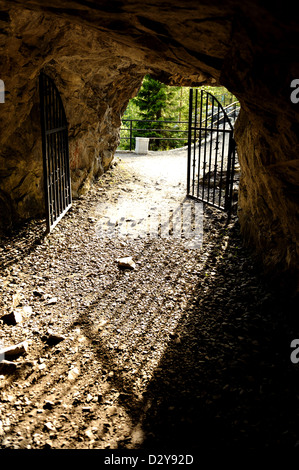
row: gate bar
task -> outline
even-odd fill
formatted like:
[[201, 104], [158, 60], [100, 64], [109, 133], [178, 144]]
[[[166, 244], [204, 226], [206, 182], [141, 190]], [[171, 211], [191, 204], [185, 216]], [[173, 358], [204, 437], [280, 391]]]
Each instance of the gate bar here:
[[[231, 210], [236, 152], [235, 142], [233, 136], [233, 126], [225, 110], [219, 101], [211, 93], [201, 90], [199, 99], [199, 90], [190, 88], [189, 98], [188, 152], [187, 169], [187, 196], [200, 200], [210, 205], [229, 212]], [[198, 142], [198, 152], [195, 150]], [[225, 172], [224, 164], [227, 167]], [[201, 177], [201, 170], [204, 171]], [[200, 185], [203, 186], [200, 192]], [[211, 105], [209, 114], [208, 110]]]
[[57, 224], [70, 208], [72, 204], [70, 186], [71, 184], [70, 175], [68, 145], [68, 126], [61, 98], [59, 92], [52, 79], [42, 72], [39, 78], [39, 84], [41, 115], [42, 143], [44, 178], [44, 186], [46, 213], [47, 232], [49, 233]]

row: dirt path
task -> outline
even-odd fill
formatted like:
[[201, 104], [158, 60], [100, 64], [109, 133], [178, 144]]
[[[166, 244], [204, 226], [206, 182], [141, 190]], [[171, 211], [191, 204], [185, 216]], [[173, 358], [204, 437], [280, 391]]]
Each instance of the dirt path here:
[[[170, 449], [198, 452], [202, 449], [239, 448], [294, 447], [297, 443], [298, 405], [296, 385], [298, 370], [289, 360], [289, 344], [295, 333], [285, 321], [285, 300], [277, 297], [264, 283], [249, 254], [242, 246], [235, 215], [228, 226], [225, 214], [206, 208], [196, 227], [203, 236], [190, 248], [182, 236], [174, 236], [174, 230], [164, 237], [161, 231], [164, 221], [156, 217], [161, 203], [175, 212], [177, 205], [185, 204], [185, 156], [171, 154], [143, 157], [118, 154], [115, 166], [98, 181], [87, 195], [74, 202], [73, 207], [50, 236], [44, 237], [44, 221], [35, 221], [1, 243], [1, 318], [0, 341], [4, 348], [27, 340], [27, 353], [12, 359], [17, 369], [0, 376], [1, 409], [0, 420], [1, 448], [114, 449]], [[124, 213], [129, 223], [124, 232], [119, 232], [121, 215], [134, 203], [140, 215]], [[4, 315], [13, 310], [21, 313], [23, 321], [14, 325], [7, 324]], [[116, 261], [123, 257], [132, 257], [136, 269], [121, 269]], [[149, 237], [140, 227], [150, 214], [156, 221]], [[188, 238], [194, 241], [196, 230]]]

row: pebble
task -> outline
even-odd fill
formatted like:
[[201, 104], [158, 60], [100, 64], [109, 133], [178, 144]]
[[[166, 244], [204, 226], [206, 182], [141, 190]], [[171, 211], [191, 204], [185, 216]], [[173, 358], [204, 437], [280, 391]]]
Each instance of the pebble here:
[[46, 293], [39, 287], [36, 289], [32, 291], [33, 295], [40, 297], [41, 297]]
[[122, 268], [124, 268], [135, 269], [136, 265], [132, 258], [133, 257], [123, 257], [125, 258], [121, 258], [117, 259], [118, 266]]
[[53, 409], [54, 405], [54, 402], [49, 400], [45, 400], [45, 402], [43, 406], [44, 409], [49, 409], [49, 410]]
[[116, 414], [117, 414], [117, 407], [115, 406], [112, 406], [108, 407], [106, 411], [107, 415], [108, 416], [112, 416]]
[[57, 333], [52, 333], [54, 332], [49, 331], [46, 340], [47, 344], [52, 345], [56, 345], [62, 341], [65, 340], [65, 336], [61, 335]]
[[28, 345], [29, 345], [28, 341], [24, 341], [15, 345], [9, 346], [0, 350], [0, 358], [3, 357], [7, 356], [11, 357], [15, 357], [19, 356], [23, 354], [27, 354], [28, 350]]
[[45, 429], [50, 431], [54, 431], [56, 430], [54, 425], [50, 422], [46, 422], [44, 425], [44, 427]]
[[83, 408], [82, 406], [82, 411], [85, 412], [90, 412], [91, 411], [91, 407], [89, 406], [84, 406]]
[[94, 439], [95, 436], [94, 435], [92, 431], [90, 430], [86, 430], [85, 433], [86, 437], [90, 439]]
[[[217, 406], [218, 393], [232, 398], [231, 415], [233, 420], [239, 413], [233, 400], [241, 392], [245, 398], [244, 411], [250, 410], [248, 390], [256, 386], [254, 370], [246, 371], [246, 365], [239, 360], [238, 351], [248, 341], [250, 356], [253, 351], [254, 333], [250, 339], [242, 323], [255, 318], [257, 304], [250, 305], [250, 297], [243, 302], [242, 296], [247, 288], [243, 281], [248, 277], [246, 270], [232, 273], [238, 260], [230, 253], [216, 265], [211, 259], [211, 251], [214, 243], [212, 231], [206, 230], [211, 238], [203, 251], [186, 254], [181, 246], [175, 251], [174, 242], [134, 240], [93, 240], [92, 227], [84, 212], [79, 224], [68, 226], [67, 218], [63, 219], [55, 234], [48, 236], [38, 256], [34, 250], [22, 262], [22, 269], [26, 275], [22, 302], [36, 297], [34, 321], [28, 329], [21, 325], [11, 329], [4, 325], [3, 331], [14, 345], [21, 340], [20, 334], [28, 331], [31, 337], [35, 329], [33, 360], [45, 354], [39, 350], [40, 331], [45, 332], [51, 322], [57, 331], [70, 333], [64, 347], [76, 331], [72, 328], [79, 325], [90, 344], [77, 341], [79, 349], [62, 347], [59, 357], [49, 352], [51, 363], [51, 374], [28, 374], [28, 389], [21, 391], [14, 380], [7, 389], [11, 394], [11, 403], [1, 399], [6, 418], [11, 415], [11, 448], [16, 441], [17, 414], [24, 411], [24, 395], [28, 394], [32, 403], [27, 403], [22, 420], [28, 417], [29, 435], [45, 420], [45, 430], [60, 433], [54, 446], [78, 447], [77, 430], [91, 440], [94, 434], [81, 423], [98, 413], [92, 424], [103, 426], [103, 417], [107, 412], [107, 438], [101, 434], [101, 447], [111, 446], [112, 421], [129, 426], [133, 446], [143, 442], [143, 429], [134, 429], [131, 435], [131, 415], [126, 416], [127, 406], [115, 407], [116, 400], [134, 409], [135, 397], [144, 395], [144, 399], [150, 399], [151, 414], [147, 416], [157, 435], [157, 443], [162, 441], [159, 432], [160, 404], [180, 421], [180, 410], [190, 412], [191, 407], [188, 399], [175, 400], [176, 391], [183, 398], [186, 390], [196, 394], [204, 405], [203, 390], [211, 406]], [[128, 250], [138, 261], [138, 269], [127, 277], [120, 275], [116, 261]], [[45, 435], [37, 434], [30, 442], [32, 448], [44, 447]], [[31, 276], [33, 272], [39, 273], [51, 295], [45, 293], [44, 288], [34, 286], [36, 279]], [[208, 272], [217, 273], [217, 288], [204, 277], [205, 262]], [[164, 304], [166, 285], [173, 302], [182, 309], [177, 313], [172, 303]], [[101, 335], [97, 335], [98, 343], [93, 343], [92, 325], [102, 328]], [[42, 399], [52, 393], [55, 386], [60, 402]], [[59, 309], [54, 306], [47, 310], [46, 303], [52, 299], [59, 299]], [[60, 425], [49, 421], [53, 410], [57, 412]], [[79, 405], [77, 409], [71, 404], [76, 389], [79, 394], [76, 398]], [[180, 337], [174, 334], [168, 343], [169, 331], [184, 332]], [[228, 245], [218, 239], [219, 247], [231, 248], [231, 237]], [[200, 310], [196, 304], [191, 302], [192, 298], [201, 299]], [[224, 362], [220, 363], [218, 352], [225, 351]], [[115, 386], [120, 393], [117, 399], [110, 386]], [[83, 357], [88, 358], [86, 365], [77, 367]], [[161, 381], [155, 377], [156, 366], [159, 366]], [[225, 411], [217, 410], [226, 425]], [[275, 369], [278, 358], [274, 356], [270, 359]], [[240, 369], [232, 370], [234, 357]], [[210, 224], [217, 224], [217, 217], [212, 216]], [[81, 230], [80, 223], [88, 228], [87, 234]], [[231, 333], [227, 338], [221, 333], [224, 329]], [[112, 337], [117, 338], [116, 347], [109, 349], [109, 345], [115, 345]], [[264, 340], [264, 332], [260, 332], [260, 345]], [[120, 412], [124, 414], [118, 418], [109, 418]], [[185, 381], [195, 381], [188, 389]], [[174, 429], [174, 440], [181, 434]], [[16, 399], [21, 409], [13, 408]], [[5, 433], [9, 432], [3, 421], [2, 427]], [[66, 377], [73, 382], [68, 386], [65, 382]], [[146, 392], [148, 383], [154, 389]], [[140, 341], [137, 332], [144, 333]], [[267, 391], [267, 377], [265, 373], [265, 389]], [[143, 398], [138, 399], [139, 410]], [[63, 340], [63, 335], [52, 332]], [[142, 382], [143, 373], [147, 381]], [[38, 364], [45, 366], [49, 361]], [[253, 294], [258, 299], [258, 291]], [[197, 419], [195, 426], [201, 425]], [[235, 404], [241, 406], [241, 400]]]
[[53, 297], [51, 298], [47, 301], [47, 305], [49, 305], [56, 304], [58, 300], [57, 297]]
[[18, 293], [13, 294], [12, 303], [12, 307], [13, 309], [19, 305], [20, 305], [22, 297], [20, 292], [16, 292]]
[[78, 376], [80, 373], [78, 368], [77, 367], [73, 367], [69, 372], [68, 375], [68, 379], [71, 381], [75, 380]]
[[1, 318], [3, 321], [5, 323], [9, 325], [15, 325], [20, 323], [24, 320], [23, 319], [21, 312], [16, 310], [14, 311], [9, 313], [1, 317]]

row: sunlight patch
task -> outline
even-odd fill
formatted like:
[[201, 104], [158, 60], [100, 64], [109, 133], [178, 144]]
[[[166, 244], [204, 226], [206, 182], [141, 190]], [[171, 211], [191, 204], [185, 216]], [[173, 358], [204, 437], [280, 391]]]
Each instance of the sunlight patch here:
[[2, 341], [0, 339], [0, 362], [1, 362], [5, 359], [5, 355], [2, 351], [4, 350], [4, 345]]
[[129, 238], [133, 239], [144, 238], [179, 239], [184, 244], [186, 248], [195, 249], [201, 248], [203, 237], [203, 203], [192, 200], [185, 200], [182, 202], [175, 202], [171, 200], [167, 200], [157, 203], [150, 201], [143, 201], [129, 200], [126, 198], [119, 198], [116, 205], [102, 203], [97, 206], [97, 214], [99, 218], [96, 228], [98, 238]]

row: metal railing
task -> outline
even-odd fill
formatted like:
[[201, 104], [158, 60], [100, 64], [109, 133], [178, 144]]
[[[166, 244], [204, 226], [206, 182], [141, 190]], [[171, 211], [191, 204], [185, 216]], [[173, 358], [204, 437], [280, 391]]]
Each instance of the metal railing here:
[[231, 123], [232, 127], [237, 117], [240, 110], [240, 105], [238, 101], [236, 101], [224, 107], [220, 107], [216, 112], [214, 110], [213, 114], [208, 112], [206, 117], [202, 120], [202, 124], [207, 127], [213, 127], [214, 123], [216, 125], [218, 120], [221, 125], [221, 121], [222, 122], [224, 117], [224, 113], [228, 118]]
[[231, 103], [223, 108], [230, 120], [235, 121], [240, 111], [240, 105], [239, 101], [235, 101]]
[[[159, 140], [178, 141], [183, 142], [183, 146], [188, 144], [188, 121], [156, 120], [129, 119], [123, 118], [122, 120], [122, 124], [129, 123], [126, 127], [120, 127], [120, 133], [126, 132], [125, 135], [120, 134], [120, 141], [129, 140], [129, 147], [130, 151], [135, 147], [135, 137], [148, 137], [152, 140]], [[240, 105], [238, 101], [229, 104], [223, 108], [229, 118], [234, 122], [240, 110]], [[174, 126], [173, 127], [165, 128], [143, 128], [133, 123], [142, 123], [148, 123], [171, 124]], [[217, 120], [224, 117], [215, 113], [212, 115], [208, 115], [204, 121], [212, 125], [215, 123], [215, 118]], [[167, 134], [161, 137], [161, 133], [171, 133], [177, 133], [177, 136], [167, 137]], [[151, 135], [145, 135], [143, 134], [149, 131]], [[179, 133], [185, 136], [179, 137]], [[156, 131], [160, 135], [155, 135]]]
[[[149, 137], [153, 140], [183, 141], [187, 146], [188, 140], [188, 121], [153, 120], [129, 119], [122, 119], [122, 124], [129, 123], [128, 127], [121, 127], [119, 132], [127, 131], [126, 136], [120, 135], [120, 141], [125, 140], [129, 140], [129, 147], [131, 151], [134, 146], [136, 137], [145, 137], [144, 133], [149, 132], [152, 134]], [[173, 124], [173, 127], [165, 128], [141, 128], [138, 124], [135, 128], [134, 123], [141, 123], [139, 122], [146, 123]], [[169, 132], [173, 133], [177, 133], [177, 136], [166, 136]], [[179, 137], [179, 133], [182, 135], [186, 135], [183, 137]], [[165, 136], [161, 136], [162, 133], [166, 133]], [[182, 126], [178, 130], [178, 125]], [[158, 135], [154, 135], [157, 131]]]

